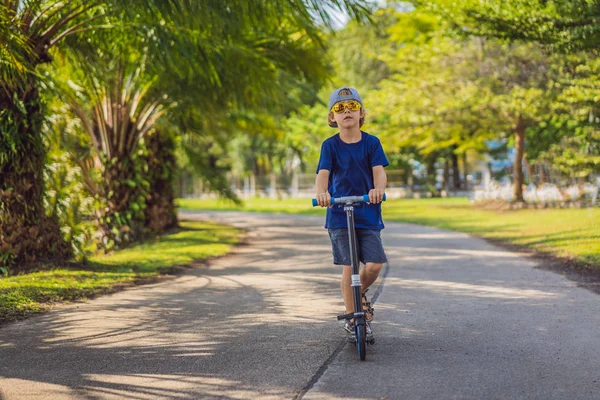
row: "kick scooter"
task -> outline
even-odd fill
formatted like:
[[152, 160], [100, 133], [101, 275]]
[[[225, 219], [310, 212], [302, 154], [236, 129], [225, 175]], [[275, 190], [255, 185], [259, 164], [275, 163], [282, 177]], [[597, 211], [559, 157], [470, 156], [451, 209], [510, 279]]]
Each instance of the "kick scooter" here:
[[[355, 342], [360, 360], [363, 361], [366, 359], [366, 343], [373, 344], [375, 339], [371, 338], [367, 341], [365, 313], [362, 306], [361, 285], [360, 281], [359, 268], [358, 250], [354, 219], [354, 207], [370, 200], [368, 195], [351, 196], [335, 198], [331, 198], [330, 205], [343, 205], [347, 220], [351, 265], [352, 269], [351, 282], [354, 304], [354, 313], [351, 313], [337, 316], [337, 320], [345, 320], [354, 319]], [[317, 199], [312, 199], [313, 207], [318, 205]], [[386, 195], [384, 194], [382, 201], [386, 201]]]

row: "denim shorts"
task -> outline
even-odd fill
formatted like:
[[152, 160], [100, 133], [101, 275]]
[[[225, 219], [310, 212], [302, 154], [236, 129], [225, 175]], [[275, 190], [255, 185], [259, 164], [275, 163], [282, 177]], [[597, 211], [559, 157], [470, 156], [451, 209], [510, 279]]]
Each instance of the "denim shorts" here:
[[[360, 262], [365, 263], [369, 262], [378, 263], [384, 263], [388, 261], [384, 251], [380, 234], [380, 230], [360, 229], [356, 229], [358, 248], [358, 258]], [[351, 266], [350, 257], [350, 251], [348, 233], [347, 228], [342, 229], [328, 229], [329, 235], [332, 245], [332, 251], [334, 260], [334, 264]]]

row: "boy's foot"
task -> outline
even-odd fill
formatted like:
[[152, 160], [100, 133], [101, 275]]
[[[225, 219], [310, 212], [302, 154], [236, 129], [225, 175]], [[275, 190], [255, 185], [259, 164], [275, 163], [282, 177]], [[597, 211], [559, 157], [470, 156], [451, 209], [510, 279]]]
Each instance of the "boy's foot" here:
[[368, 320], [366, 323], [366, 341], [372, 343], [374, 342], [374, 338], [372, 329], [371, 324]]
[[366, 291], [362, 293], [362, 302], [363, 310], [365, 314], [365, 317], [366, 321], [370, 322], [373, 320], [374, 310], [366, 295], [368, 288]]
[[347, 342], [354, 342], [356, 341], [355, 332], [355, 326], [354, 328], [353, 320], [346, 320], [346, 321], [344, 325], [344, 329], [346, 333], [347, 338]]
[[355, 334], [355, 329], [354, 325], [353, 320], [346, 320], [344, 325], [344, 329], [346, 332], [347, 333], [354, 336]]
[[[355, 332], [355, 327], [353, 321], [354, 320], [346, 320], [345, 324], [344, 325], [344, 329], [346, 332], [348, 341], [352, 342], [356, 341]], [[371, 325], [371, 324], [368, 320], [366, 323], [366, 341], [371, 342], [374, 340], [373, 331]]]

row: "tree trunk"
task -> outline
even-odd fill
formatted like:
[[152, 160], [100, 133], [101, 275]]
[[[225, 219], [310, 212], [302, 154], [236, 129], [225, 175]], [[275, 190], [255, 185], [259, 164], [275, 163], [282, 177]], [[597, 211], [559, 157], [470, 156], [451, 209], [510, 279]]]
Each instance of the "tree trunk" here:
[[460, 190], [461, 186], [460, 171], [459, 166], [458, 155], [453, 151], [456, 147], [455, 145], [452, 152], [451, 151], [452, 168], [453, 184], [453, 188], [456, 190]]
[[519, 115], [515, 129], [515, 159], [513, 167], [513, 200], [516, 202], [524, 202], [522, 185], [524, 181], [523, 168], [523, 160], [525, 152], [525, 124], [522, 116]]
[[444, 158], [444, 164], [443, 181], [443, 185], [442, 185], [447, 197], [450, 190], [450, 182], [449, 184], [450, 176], [450, 167], [448, 157]]
[[141, 164], [137, 158], [124, 157], [113, 162], [106, 162], [104, 173], [103, 192], [105, 192], [106, 206], [97, 222], [102, 234], [101, 244], [107, 250], [120, 247], [141, 237], [144, 232], [144, 226], [147, 189], [144, 180], [147, 176], [141, 171]]
[[11, 94], [0, 92], [0, 128], [0, 190], [0, 267], [6, 268], [11, 267], [16, 270], [25, 269], [27, 264], [40, 260], [55, 260], [72, 256], [70, 245], [63, 240], [57, 221], [45, 215], [43, 204], [43, 194], [44, 190], [43, 175], [46, 154], [41, 135], [41, 128], [43, 121], [42, 104], [34, 81], [32, 80], [25, 87], [7, 91]]
[[174, 201], [173, 182], [176, 170], [175, 149], [175, 142], [172, 137], [167, 134], [155, 131], [148, 138], [148, 154], [147, 161], [149, 177], [149, 192], [146, 199], [145, 220], [145, 227], [152, 232], [157, 233], [162, 232], [172, 227], [178, 226]]
[[544, 184], [545, 183], [547, 179], [546, 176], [545, 165], [543, 164], [538, 164], [539, 172], [539, 181], [540, 185]]
[[436, 182], [436, 176], [435, 165], [436, 157], [432, 155], [431, 155], [426, 159], [427, 182], [428, 184], [433, 186]]
[[524, 177], [524, 182], [526, 178], [528, 183], [535, 183], [535, 174], [534, 165], [528, 162], [527, 156], [524, 152], [523, 160], [523, 164], [525, 168], [526, 174]]
[[431, 193], [432, 197], [439, 197], [439, 192], [435, 186], [436, 182], [436, 173], [435, 164], [437, 160], [437, 154], [432, 153], [428, 156], [426, 160], [427, 176], [427, 183], [428, 189]]
[[462, 187], [465, 189], [469, 189], [468, 186], [468, 176], [469, 174], [467, 160], [467, 155], [466, 153], [462, 153], [461, 158], [462, 158], [463, 172], [463, 182]]

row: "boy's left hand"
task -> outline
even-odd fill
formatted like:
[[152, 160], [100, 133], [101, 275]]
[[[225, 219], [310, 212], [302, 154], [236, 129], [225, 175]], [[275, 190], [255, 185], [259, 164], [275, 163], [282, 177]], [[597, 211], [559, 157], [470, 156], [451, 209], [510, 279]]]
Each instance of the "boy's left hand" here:
[[378, 189], [371, 189], [369, 193], [370, 204], [377, 204], [381, 203], [383, 198], [384, 192], [384, 190]]

